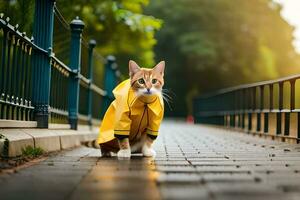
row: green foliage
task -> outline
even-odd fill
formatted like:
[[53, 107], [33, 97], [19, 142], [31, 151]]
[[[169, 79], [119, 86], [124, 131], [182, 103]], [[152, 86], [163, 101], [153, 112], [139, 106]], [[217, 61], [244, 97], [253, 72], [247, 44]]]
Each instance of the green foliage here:
[[[68, 24], [77, 16], [85, 22], [85, 28], [83, 34], [86, 40], [93, 39], [97, 41], [96, 51], [100, 52], [104, 56], [111, 54], [115, 55], [118, 60], [119, 67], [124, 74], [128, 74], [128, 60], [133, 59], [143, 66], [154, 66], [154, 55], [153, 48], [156, 43], [154, 36], [156, 31], [159, 30], [162, 24], [162, 20], [156, 18], [150, 15], [143, 14], [143, 10], [148, 4], [150, 0], [91, 0], [87, 1], [77, 0], [58, 0], [56, 5]], [[0, 11], [11, 17], [12, 24], [19, 24], [22, 31], [32, 34], [34, 11], [34, 4], [35, 0], [10, 0], [0, 4]], [[63, 41], [66, 37], [64, 35], [66, 30], [63, 28], [56, 27], [56, 32]], [[102, 71], [102, 65], [95, 69], [97, 74]], [[64, 45], [70, 45], [66, 43]]]
[[37, 157], [43, 154], [44, 152], [44, 150], [42, 148], [38, 147], [27, 146], [24, 148], [22, 148], [22, 155], [28, 157]]
[[10, 19], [10, 23], [15, 24], [19, 24], [20, 30], [23, 32], [25, 32], [30, 35], [32, 34], [32, 29], [33, 29], [32, 25], [34, 14], [33, 16], [34, 8], [34, 0], [1, 0], [0, 7], [0, 13], [4, 13], [5, 15], [5, 20], [8, 16]]
[[79, 16], [84, 21], [86, 26], [83, 35], [89, 39], [96, 39], [98, 44], [96, 48], [102, 55], [107, 55], [112, 54], [116, 56], [122, 72], [128, 74], [128, 70], [127, 68], [129, 59], [134, 59], [142, 65], [146, 66], [150, 66], [154, 65], [154, 58], [153, 47], [156, 43], [154, 36], [155, 32], [161, 28], [162, 21], [153, 17], [153, 16], [143, 14], [143, 8], [148, 5], [148, 0], [97, 0], [86, 1], [76, 0], [62, 0], [57, 2], [58, 7], [67, 21], [71, 21], [75, 16]]
[[164, 26], [157, 34], [158, 44], [155, 49], [158, 60], [164, 59], [167, 61], [166, 68], [166, 87], [170, 89], [177, 94], [174, 98], [174, 110], [172, 115], [184, 115], [191, 112], [192, 108], [192, 96], [210, 92], [217, 89], [240, 84], [275, 78], [293, 73], [300, 72], [299, 63], [299, 55], [296, 54], [292, 44], [293, 35], [292, 37], [293, 28], [285, 21], [280, 16], [281, 7], [270, 0], [242, 0], [238, 1], [224, 0], [203, 0], [199, 1], [191, 0], [153, 0], [147, 8], [146, 13], [153, 15], [164, 20]]

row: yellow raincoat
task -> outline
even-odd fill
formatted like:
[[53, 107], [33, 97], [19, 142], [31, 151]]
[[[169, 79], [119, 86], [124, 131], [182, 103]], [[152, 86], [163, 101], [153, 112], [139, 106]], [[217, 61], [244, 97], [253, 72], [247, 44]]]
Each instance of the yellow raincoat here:
[[159, 129], [163, 116], [164, 112], [164, 107], [163, 100], [161, 95], [153, 95], [141, 96], [137, 97], [130, 85], [130, 80], [128, 79], [119, 84], [113, 91], [114, 97], [115, 95], [115, 100], [111, 103], [104, 116], [102, 123], [101, 123], [99, 135], [97, 141], [100, 145], [106, 143], [115, 139], [115, 135], [119, 135], [129, 137], [130, 144], [133, 144], [139, 140], [143, 134], [147, 134], [151, 137], [152, 136], [157, 137]]

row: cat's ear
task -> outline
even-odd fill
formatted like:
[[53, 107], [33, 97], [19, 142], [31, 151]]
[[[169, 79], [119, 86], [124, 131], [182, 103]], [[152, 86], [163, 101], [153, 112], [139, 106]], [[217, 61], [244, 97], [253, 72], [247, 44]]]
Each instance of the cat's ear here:
[[153, 69], [155, 71], [159, 73], [163, 76], [164, 76], [165, 62], [166, 61], [162, 61], [158, 63]]
[[132, 60], [130, 60], [129, 63], [129, 76], [132, 78], [134, 74], [138, 72], [140, 69], [140, 68], [136, 62]]

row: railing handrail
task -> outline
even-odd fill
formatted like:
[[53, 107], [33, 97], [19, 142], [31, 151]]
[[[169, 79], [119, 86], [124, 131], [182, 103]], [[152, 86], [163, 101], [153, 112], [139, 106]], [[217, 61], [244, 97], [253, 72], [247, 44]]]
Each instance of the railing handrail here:
[[34, 43], [34, 39], [33, 36], [30, 40], [30, 38], [26, 36], [26, 34], [19, 31], [18, 29], [19, 28], [12, 25], [7, 21], [4, 20], [2, 14], [4, 13], [1, 13], [0, 16], [0, 26], [4, 29], [8, 29], [8, 31], [13, 33], [18, 36], [18, 40], [19, 39], [24, 42], [25, 42], [29, 45], [34, 49], [39, 51], [47, 55], [49, 52], [46, 50], [45, 50]]
[[214, 96], [231, 92], [239, 90], [252, 88], [262, 86], [274, 84], [290, 81], [294, 81], [295, 80], [300, 79], [300, 74], [294, 74], [296, 75], [292, 75], [276, 79], [263, 81], [253, 83], [243, 84], [236, 86], [229, 87], [221, 89], [219, 89], [215, 91], [210, 93], [204, 94], [196, 98], [208, 98]]
[[56, 55], [51, 55], [51, 58], [56, 62], [63, 68], [64, 68], [64, 70], [68, 71], [70, 73], [74, 73], [70, 68], [56, 57], [54, 56]]
[[91, 85], [91, 89], [98, 94], [102, 96], [106, 96], [107, 94], [107, 92], [96, 85], [90, 81], [91, 80], [87, 78], [81, 74], [79, 74], [80, 84], [84, 85], [86, 88], [90, 87], [88, 86]]
[[297, 74], [277, 79], [236, 86], [218, 90], [212, 93], [200, 96], [194, 99], [193, 112], [196, 122], [220, 125], [236, 128], [249, 132], [260, 134], [270, 135], [274, 138], [277, 136], [283, 140], [288, 139], [293, 139], [298, 142], [300, 142], [300, 109], [296, 107], [296, 81], [300, 78], [300, 74]]

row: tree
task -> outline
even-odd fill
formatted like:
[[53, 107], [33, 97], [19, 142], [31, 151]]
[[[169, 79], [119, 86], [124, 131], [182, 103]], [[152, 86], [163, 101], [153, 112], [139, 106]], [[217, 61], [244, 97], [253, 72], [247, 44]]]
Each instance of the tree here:
[[[143, 66], [154, 66], [154, 56], [153, 47], [156, 43], [154, 36], [155, 32], [161, 28], [162, 21], [152, 16], [142, 14], [143, 10], [148, 4], [150, 0], [91, 0], [87, 1], [77, 0], [60, 0], [55, 2], [61, 15], [67, 24], [63, 21], [57, 22], [55, 29], [54, 42], [62, 42], [66, 49], [69, 44], [65, 41], [68, 36], [68, 30], [61, 26], [66, 26], [77, 16], [84, 21], [85, 27], [83, 35], [85, 40], [95, 39], [98, 44], [95, 50], [104, 56], [112, 54], [117, 57], [119, 66], [124, 74], [128, 74], [128, 60], [133, 59]], [[34, 11], [34, 0], [9, 0], [0, 5], [0, 11], [11, 17], [12, 24], [20, 23], [20, 30], [25, 31], [31, 36], [32, 30]], [[63, 52], [64, 49], [57, 49]], [[60, 46], [58, 48], [65, 48]]]
[[123, 72], [128, 74], [128, 70], [127, 67], [129, 59], [134, 59], [142, 65], [146, 66], [150, 66], [154, 65], [154, 57], [153, 46], [157, 43], [154, 37], [154, 33], [161, 27], [162, 21], [151, 16], [145, 15], [143, 13], [143, 7], [147, 6], [149, 0], [101, 0], [103, 1], [95, 0], [86, 1], [76, 0], [62, 0], [57, 2], [57, 6], [67, 21], [71, 21], [75, 16], [79, 16], [85, 22], [86, 26], [83, 34], [89, 39], [90, 38], [96, 39], [99, 45], [96, 47], [99, 52], [104, 55], [112, 54], [116, 56]]
[[240, 84], [275, 78], [300, 71], [296, 66], [299, 65], [299, 55], [297, 55], [292, 45], [292, 36], [293, 28], [285, 21], [281, 18], [280, 13], [281, 7], [270, 0], [255, 0], [251, 1], [243, 0], [239, 1], [221, 0], [203, 0], [199, 1], [191, 0], [165, 0], [161, 1], [152, 1], [146, 11], [147, 14], [154, 15], [164, 20], [164, 26], [157, 34], [158, 44], [155, 49], [158, 60], [166, 59], [167, 63], [166, 68], [166, 87], [170, 88], [177, 94], [174, 98], [174, 111], [168, 114], [183, 116], [191, 112], [193, 96], [213, 91], [217, 89]]

